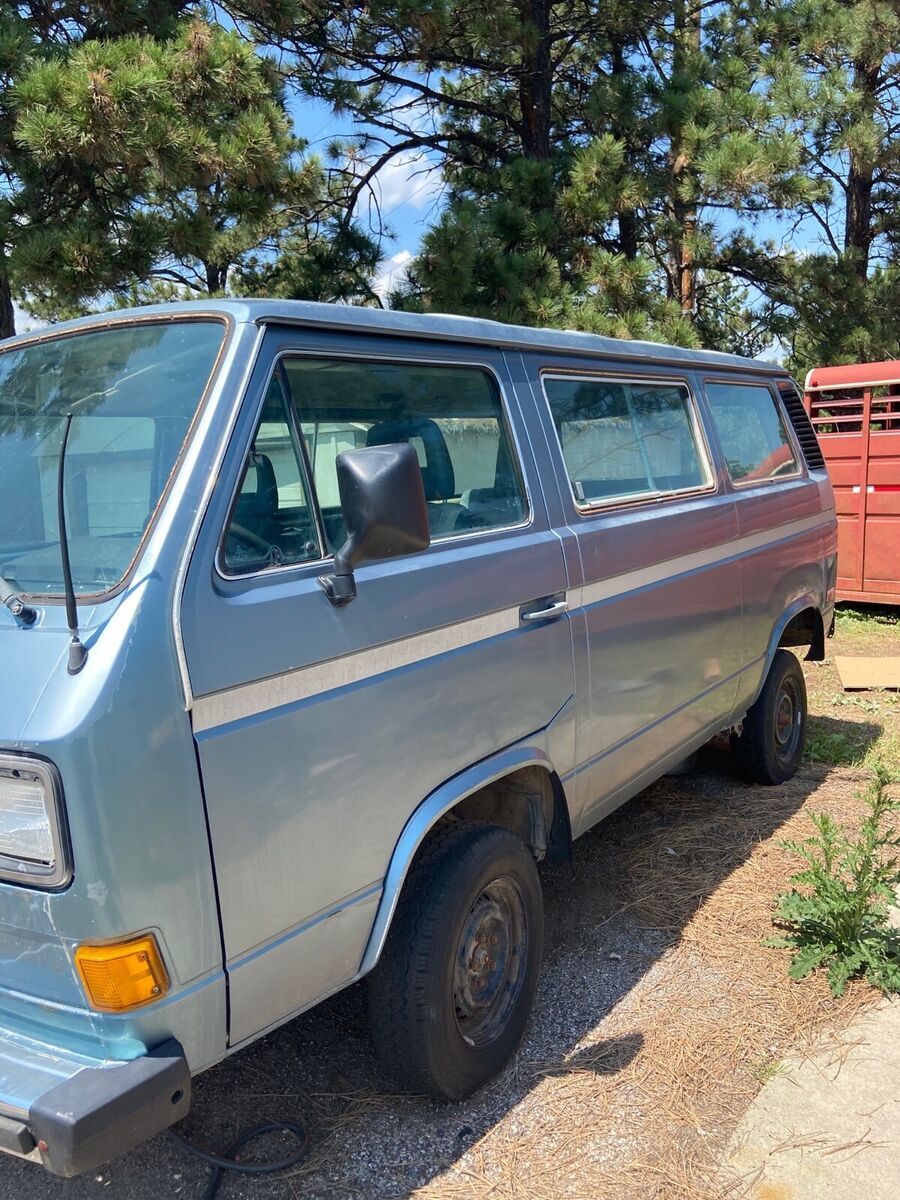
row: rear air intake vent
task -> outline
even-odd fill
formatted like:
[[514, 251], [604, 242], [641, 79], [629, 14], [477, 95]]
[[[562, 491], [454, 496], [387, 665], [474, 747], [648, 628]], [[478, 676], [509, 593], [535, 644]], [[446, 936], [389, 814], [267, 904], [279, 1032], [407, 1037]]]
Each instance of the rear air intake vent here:
[[825, 462], [813, 427], [796, 386], [790, 381], [779, 381], [778, 386], [779, 392], [804, 454], [809, 470], [825, 470]]

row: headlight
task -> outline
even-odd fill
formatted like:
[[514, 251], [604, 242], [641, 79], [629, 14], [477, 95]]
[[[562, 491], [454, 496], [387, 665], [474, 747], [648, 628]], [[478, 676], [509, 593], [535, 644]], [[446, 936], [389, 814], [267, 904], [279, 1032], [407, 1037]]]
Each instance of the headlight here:
[[0, 755], [0, 879], [30, 886], [53, 889], [67, 883], [71, 873], [58, 781], [55, 771], [50, 765], [39, 760], [9, 755]]

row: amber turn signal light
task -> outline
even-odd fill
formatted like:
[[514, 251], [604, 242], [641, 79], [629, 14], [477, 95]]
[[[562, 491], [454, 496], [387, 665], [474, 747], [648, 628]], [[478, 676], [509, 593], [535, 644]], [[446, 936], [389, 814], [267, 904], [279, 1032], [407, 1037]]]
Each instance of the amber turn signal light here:
[[118, 943], [103, 945], [82, 945], [76, 949], [75, 960], [85, 992], [92, 1007], [100, 1011], [113, 1012], [127, 1011], [158, 1000], [168, 991], [169, 980], [156, 940], [151, 934], [142, 936]]

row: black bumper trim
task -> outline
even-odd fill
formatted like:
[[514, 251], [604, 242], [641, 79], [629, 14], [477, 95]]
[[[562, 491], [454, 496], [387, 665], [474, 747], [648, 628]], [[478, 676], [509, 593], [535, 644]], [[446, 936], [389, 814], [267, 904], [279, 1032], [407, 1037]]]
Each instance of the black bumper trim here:
[[45, 1167], [52, 1173], [67, 1178], [96, 1167], [162, 1131], [185, 1116], [190, 1105], [191, 1083], [190, 1071], [180, 1043], [172, 1039], [136, 1060], [112, 1066], [85, 1068], [41, 1096], [32, 1104], [27, 1124]]
[[19, 1156], [28, 1156], [35, 1148], [35, 1141], [28, 1127], [22, 1122], [0, 1114], [0, 1150]]

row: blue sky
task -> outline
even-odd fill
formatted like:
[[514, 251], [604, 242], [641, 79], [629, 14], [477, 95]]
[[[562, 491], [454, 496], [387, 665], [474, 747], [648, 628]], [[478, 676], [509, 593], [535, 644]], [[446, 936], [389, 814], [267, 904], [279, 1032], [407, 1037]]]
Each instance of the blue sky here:
[[[400, 156], [378, 173], [376, 188], [383, 221], [393, 235], [384, 241], [383, 284], [418, 251], [424, 232], [435, 219], [441, 205], [441, 181], [438, 171], [423, 171], [427, 160]], [[294, 120], [296, 134], [308, 143], [308, 152], [325, 157], [328, 144], [332, 139], [350, 137], [355, 131], [350, 116], [336, 117], [328, 106], [321, 102], [294, 95], [287, 104]], [[365, 228], [368, 218], [368, 205], [365, 199], [358, 205], [357, 217]]]

